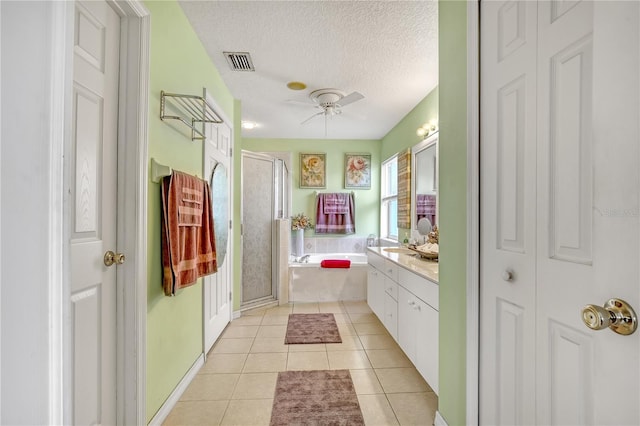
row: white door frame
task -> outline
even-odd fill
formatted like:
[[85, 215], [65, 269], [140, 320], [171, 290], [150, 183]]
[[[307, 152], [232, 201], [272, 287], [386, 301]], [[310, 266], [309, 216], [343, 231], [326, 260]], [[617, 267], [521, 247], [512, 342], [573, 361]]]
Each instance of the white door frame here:
[[[117, 273], [118, 296], [117, 341], [117, 423], [122, 424], [146, 424], [146, 326], [147, 304], [147, 224], [148, 152], [147, 134], [148, 108], [150, 15], [140, 0], [107, 0], [121, 17], [121, 37], [118, 148], [118, 203], [117, 250], [126, 254], [127, 262]], [[50, 181], [53, 196], [50, 205], [50, 218], [52, 231], [49, 240], [50, 265], [49, 300], [50, 323], [52, 329], [49, 346], [49, 377], [51, 401], [49, 411], [49, 424], [69, 424], [72, 418], [71, 393], [72, 354], [70, 344], [71, 328], [69, 299], [70, 287], [69, 265], [70, 251], [66, 237], [69, 231], [69, 207], [63, 190], [71, 172], [62, 158], [70, 158], [71, 137], [70, 133], [73, 65], [74, 2], [53, 2], [54, 15], [51, 33], [54, 49], [54, 70], [52, 78], [52, 134]]]
[[466, 286], [467, 311], [466, 321], [466, 425], [479, 425], [479, 343], [480, 295], [480, 164], [479, 87], [480, 80], [479, 53], [479, 0], [468, 0], [467, 5], [467, 244], [466, 255], [467, 259], [466, 272], [467, 281]]

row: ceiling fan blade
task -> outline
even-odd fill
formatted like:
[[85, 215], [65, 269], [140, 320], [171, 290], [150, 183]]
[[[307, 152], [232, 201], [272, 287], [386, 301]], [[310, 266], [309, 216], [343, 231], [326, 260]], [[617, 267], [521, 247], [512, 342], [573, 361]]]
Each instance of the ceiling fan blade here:
[[344, 106], [362, 99], [364, 98], [364, 96], [358, 92], [353, 92], [348, 95], [340, 99], [337, 103], [338, 105], [343, 106]]
[[303, 124], [304, 124], [308, 122], [315, 117], [319, 115], [322, 115], [326, 113], [323, 111], [322, 111], [315, 114], [314, 114], [302, 122], [300, 123]]

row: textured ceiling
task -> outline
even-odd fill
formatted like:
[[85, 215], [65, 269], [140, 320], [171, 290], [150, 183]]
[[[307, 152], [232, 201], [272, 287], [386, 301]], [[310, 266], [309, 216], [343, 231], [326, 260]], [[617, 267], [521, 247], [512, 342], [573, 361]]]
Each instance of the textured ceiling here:
[[[437, 1], [317, 1], [180, 1], [181, 6], [233, 96], [242, 102], [242, 119], [257, 122], [260, 127], [252, 130], [243, 130], [243, 137], [270, 138], [326, 138], [333, 139], [381, 139], [438, 84], [438, 32]], [[303, 125], [303, 121], [319, 111], [308, 97], [310, 92], [322, 88], [336, 88], [347, 94], [357, 90], [365, 99], [344, 106], [342, 114], [326, 119], [322, 114]], [[231, 71], [222, 51], [250, 52], [256, 72]], [[303, 81], [308, 87], [301, 91], [292, 91], [285, 85], [291, 81]]]

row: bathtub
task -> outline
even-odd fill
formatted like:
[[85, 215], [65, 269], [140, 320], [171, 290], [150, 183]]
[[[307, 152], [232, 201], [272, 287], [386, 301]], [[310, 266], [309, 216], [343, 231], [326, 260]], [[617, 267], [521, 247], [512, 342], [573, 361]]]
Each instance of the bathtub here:
[[[297, 263], [293, 258], [289, 263], [289, 302], [318, 302], [366, 300], [367, 264], [367, 256], [363, 253], [326, 253], [324, 254], [311, 254], [308, 263]], [[351, 268], [320, 268], [320, 262], [325, 259], [346, 259], [351, 260]]]

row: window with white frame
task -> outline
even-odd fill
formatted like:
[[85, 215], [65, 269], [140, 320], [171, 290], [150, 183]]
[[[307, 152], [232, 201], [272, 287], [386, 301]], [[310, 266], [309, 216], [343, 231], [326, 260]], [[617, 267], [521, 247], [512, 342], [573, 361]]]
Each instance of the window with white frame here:
[[381, 228], [380, 233], [381, 237], [398, 241], [398, 236], [397, 213], [398, 209], [397, 160], [397, 155], [382, 163], [381, 180]]

